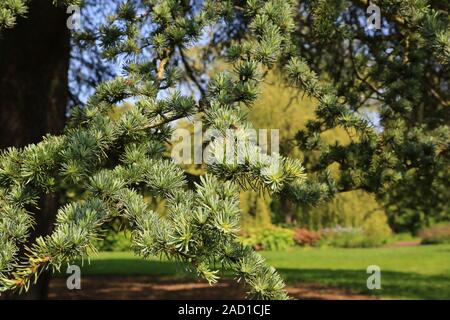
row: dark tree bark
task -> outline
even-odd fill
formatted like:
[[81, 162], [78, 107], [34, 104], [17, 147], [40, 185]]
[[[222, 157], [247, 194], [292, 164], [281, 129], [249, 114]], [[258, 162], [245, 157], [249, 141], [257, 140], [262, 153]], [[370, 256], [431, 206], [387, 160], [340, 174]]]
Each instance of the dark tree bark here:
[[295, 214], [295, 207], [291, 200], [285, 195], [282, 194], [280, 197], [281, 206], [281, 210], [284, 217], [284, 222], [289, 225], [292, 225], [296, 223]]
[[[41, 140], [46, 133], [57, 134], [61, 132], [65, 123], [68, 94], [68, 73], [70, 54], [70, 33], [66, 25], [68, 16], [63, 8], [57, 8], [53, 5], [51, 0], [35, 0], [30, 2], [29, 12], [26, 18], [19, 20], [16, 26], [0, 35], [0, 148], [11, 146], [21, 147]], [[30, 238], [30, 242], [40, 235], [48, 234], [52, 226], [58, 205], [56, 196], [43, 195], [40, 204], [40, 211], [35, 213], [36, 226]], [[46, 297], [48, 286], [48, 276], [43, 275], [38, 284], [32, 287], [29, 293], [19, 298], [32, 299], [41, 299]]]

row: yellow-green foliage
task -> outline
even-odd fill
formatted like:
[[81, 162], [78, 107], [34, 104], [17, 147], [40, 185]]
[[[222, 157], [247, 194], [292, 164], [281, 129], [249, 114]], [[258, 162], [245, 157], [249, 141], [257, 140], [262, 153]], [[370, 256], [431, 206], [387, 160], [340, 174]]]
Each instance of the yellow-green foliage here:
[[[262, 94], [250, 111], [249, 118], [255, 128], [274, 129], [279, 129], [280, 137], [280, 153], [297, 158], [302, 158], [301, 154], [293, 142], [295, 135], [299, 130], [304, 129], [307, 121], [315, 118], [316, 101], [307, 97], [299, 90], [287, 87], [283, 84], [276, 74], [272, 74], [268, 75], [261, 89]], [[325, 133], [324, 136], [326, 141], [330, 142], [338, 140], [342, 143], [348, 143], [350, 139], [345, 131], [341, 129], [336, 129]]]
[[339, 194], [331, 201], [312, 208], [305, 208], [299, 212], [299, 218], [306, 227], [313, 229], [318, 229], [336, 226], [349, 227], [362, 227], [368, 221], [376, 222], [387, 226], [387, 221], [384, 212], [372, 195], [358, 190]]
[[[373, 196], [362, 191], [354, 191], [337, 195], [332, 201], [314, 208], [304, 209], [299, 213], [299, 219], [304, 227], [318, 230], [332, 228], [331, 232], [324, 239], [323, 243], [334, 246], [345, 247], [371, 247], [383, 245], [387, 242], [391, 234], [391, 230], [388, 224], [386, 215]], [[336, 226], [342, 227], [336, 230]]]
[[365, 236], [372, 239], [385, 239], [390, 236], [392, 232], [387, 222], [387, 218], [384, 212], [380, 210], [378, 210], [373, 213], [364, 221], [362, 229]]
[[[283, 155], [303, 159], [303, 155], [295, 146], [292, 141], [296, 133], [305, 126], [307, 120], [313, 119], [316, 105], [315, 101], [303, 96], [301, 92], [285, 87], [275, 74], [270, 74], [262, 88], [262, 95], [250, 112], [249, 117], [255, 128], [279, 129], [280, 135], [280, 151]], [[362, 191], [355, 191], [339, 194], [329, 203], [321, 204], [314, 208], [296, 208], [296, 219], [298, 224], [311, 229], [317, 229], [339, 225], [346, 227], [360, 227], [365, 229], [365, 233], [371, 234], [375, 233], [385, 235], [390, 233], [385, 213], [380, 207], [374, 197]], [[343, 129], [335, 129], [325, 133], [326, 142], [338, 141], [344, 144], [349, 143], [351, 138]], [[240, 200], [256, 202], [254, 198], [248, 197]], [[255, 207], [255, 205], [243, 204], [244, 207]], [[270, 198], [264, 201], [270, 206]]]
[[240, 205], [242, 212], [241, 225], [243, 229], [247, 229], [253, 227], [267, 227], [271, 225], [271, 217], [270, 206], [271, 200], [268, 195], [262, 195], [257, 193], [253, 191], [242, 191], [240, 194]]
[[272, 226], [271, 227], [261, 228], [249, 228], [246, 233], [244, 233], [240, 240], [246, 245], [251, 246], [257, 250], [280, 251], [287, 250], [295, 245], [294, 238], [294, 231], [290, 229], [283, 228]]
[[[250, 111], [248, 117], [256, 129], [279, 129], [280, 137], [280, 153], [287, 156], [303, 159], [303, 155], [292, 142], [295, 135], [299, 130], [304, 128], [307, 120], [313, 119], [316, 105], [315, 101], [303, 96], [302, 92], [283, 85], [276, 74], [270, 73], [262, 86], [262, 94]], [[390, 233], [385, 214], [378, 205], [374, 197], [362, 191], [355, 191], [336, 195], [335, 199], [329, 203], [321, 204], [313, 208], [294, 208], [294, 214], [297, 224], [310, 229], [317, 229], [337, 226], [365, 228], [369, 234], [376, 232], [385, 235]], [[256, 228], [265, 228], [271, 225], [272, 215], [281, 215], [286, 214], [281, 212], [271, 212], [272, 199], [267, 195], [262, 195], [252, 191], [242, 191], [240, 195], [240, 205], [242, 212], [242, 227], [244, 231]], [[345, 144], [351, 140], [348, 134], [342, 129], [335, 129], [325, 133], [325, 138], [328, 142], [337, 141]], [[201, 175], [205, 170], [199, 165], [185, 165], [184, 169], [192, 175]], [[177, 127], [188, 129], [192, 134], [194, 130], [192, 121], [182, 121], [178, 122]], [[219, 69], [222, 64], [216, 63]]]

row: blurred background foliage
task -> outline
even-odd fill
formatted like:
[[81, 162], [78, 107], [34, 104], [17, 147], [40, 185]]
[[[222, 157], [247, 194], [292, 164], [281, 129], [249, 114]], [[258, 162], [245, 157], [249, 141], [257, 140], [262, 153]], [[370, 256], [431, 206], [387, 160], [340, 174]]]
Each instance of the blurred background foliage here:
[[[240, 194], [242, 241], [258, 250], [285, 250], [296, 245], [351, 247], [375, 247], [388, 243], [392, 232], [382, 203], [378, 203], [374, 196], [361, 190], [351, 191], [337, 194], [333, 200], [319, 204], [315, 207], [295, 205], [281, 194], [273, 197], [250, 190], [243, 190]], [[314, 162], [315, 153], [308, 154], [302, 153], [295, 142], [295, 134], [305, 127], [307, 121], [313, 119], [317, 102], [309, 98], [303, 96], [302, 92], [284, 86], [278, 74], [272, 72], [262, 85], [262, 95], [248, 115], [255, 129], [279, 129], [280, 154], [303, 160], [305, 167]], [[111, 232], [107, 232], [106, 241], [99, 246], [101, 251], [125, 251], [130, 249], [130, 233], [122, 230], [119, 222], [111, 227]], [[342, 129], [334, 129], [325, 134], [328, 143], [337, 141], [344, 145], [350, 142], [349, 135]], [[191, 152], [195, 151], [193, 138], [195, 131], [194, 122], [201, 119], [181, 119], [173, 129], [187, 129], [191, 135]], [[183, 165], [188, 175], [188, 180], [193, 184], [205, 172], [202, 165], [194, 164]], [[116, 118], [123, 112], [133, 107], [130, 103], [116, 107], [110, 116]], [[164, 202], [158, 200], [153, 200], [153, 208], [164, 216], [165, 212]], [[187, 140], [176, 139], [170, 143], [168, 150], [177, 144]], [[210, 71], [212, 75], [220, 69], [222, 64], [218, 61], [217, 68]], [[335, 177], [338, 173], [337, 168], [331, 172]], [[270, 131], [268, 131], [268, 143], [270, 146]], [[166, 158], [172, 156], [168, 151]]]
[[[411, 226], [409, 232], [394, 235], [388, 219], [389, 210], [395, 211], [392, 205], [376, 199], [374, 195], [361, 190], [356, 190], [338, 193], [331, 201], [318, 204], [313, 207], [293, 204], [281, 194], [273, 197], [250, 190], [244, 190], [240, 192], [241, 220], [241, 235], [242, 241], [258, 250], [286, 250], [294, 246], [324, 246], [349, 248], [362, 247], [379, 247], [395, 241], [421, 238], [423, 244], [448, 243], [450, 238], [450, 225], [443, 223], [430, 226], [424, 225], [417, 231]], [[301, 152], [295, 142], [295, 136], [298, 131], [305, 128], [306, 122], [314, 118], [317, 102], [305, 96], [297, 90], [284, 86], [278, 74], [272, 72], [262, 84], [262, 95], [248, 115], [255, 129], [279, 129], [280, 153], [286, 156], [301, 159], [305, 166], [315, 162], [316, 154]], [[127, 230], [123, 230], [121, 222], [117, 220], [106, 233], [105, 241], [99, 243], [99, 251], [128, 251], [131, 245], [130, 234]], [[343, 129], [334, 129], [325, 133], [324, 137], [328, 143], [338, 142], [344, 145], [351, 142], [349, 136]], [[193, 164], [182, 165], [188, 174], [188, 179], [193, 185], [205, 171], [203, 165]], [[193, 123], [199, 119], [181, 119], [173, 129], [186, 129], [190, 132], [192, 153], [194, 151], [193, 135], [197, 133]], [[153, 209], [162, 215], [166, 215], [164, 201], [148, 197], [147, 201], [152, 201]], [[110, 116], [117, 119], [122, 112], [134, 107], [129, 102], [114, 109]], [[209, 71], [211, 75], [224, 68], [219, 60]], [[338, 179], [338, 168], [332, 169], [332, 174]], [[171, 142], [170, 148], [183, 140], [176, 140]], [[398, 219], [408, 220], [408, 216], [401, 215]], [[196, 50], [189, 52], [195, 56]], [[172, 156], [168, 151], [166, 157]], [[270, 146], [270, 130], [268, 136]]]
[[[430, 205], [421, 204], [420, 189], [416, 195], [413, 186], [420, 183], [413, 174], [410, 179], [376, 198], [375, 193], [368, 193], [362, 189], [340, 192], [330, 202], [320, 203], [313, 207], [294, 204], [282, 193], [273, 197], [244, 189], [240, 194], [242, 238], [257, 249], [281, 249], [294, 245], [319, 245], [345, 247], [372, 247], [384, 245], [399, 238], [398, 233], [407, 238], [423, 235], [432, 242], [441, 241], [443, 231], [433, 225], [447, 219], [448, 212], [441, 208], [442, 214], [430, 214]], [[249, 118], [255, 129], [278, 129], [280, 136], [280, 153], [284, 156], [300, 159], [311, 176], [312, 167], [319, 162], [320, 153], [313, 151], [300, 151], [297, 134], [305, 129], [308, 121], [317, 120], [316, 113], [318, 102], [297, 89], [287, 86], [280, 72], [276, 70], [268, 74], [260, 88], [261, 96], [249, 112]], [[182, 85], [182, 89], [199, 96], [199, 88], [205, 85], [207, 79], [227, 69], [228, 65], [223, 56], [218, 53], [212, 54], [210, 45], [200, 43], [184, 50], [184, 59], [190, 67], [184, 76], [186, 80]], [[342, 147], [358, 141], [358, 136], [339, 127], [324, 132], [321, 136], [328, 145], [338, 144]], [[317, 53], [311, 51], [310, 64], [323, 71], [322, 76], [334, 78], [332, 73], [336, 55], [333, 50], [327, 50], [327, 54], [317, 57]], [[369, 99], [358, 111], [363, 114], [381, 130], [379, 106], [376, 101]], [[188, 180], [192, 186], [205, 171], [202, 165], [189, 164], [183, 166], [188, 175]], [[186, 128], [192, 135], [196, 133], [193, 124], [201, 118], [179, 120], [174, 128]], [[340, 169], [335, 163], [328, 168], [338, 182]], [[164, 215], [164, 204], [156, 204], [159, 212]], [[117, 107], [117, 112], [132, 107], [132, 105]], [[448, 191], [443, 189], [439, 196], [445, 198]], [[330, 68], [330, 75], [326, 71], [322, 64]], [[171, 148], [180, 141], [172, 141]], [[445, 188], [445, 182], [436, 188]], [[441, 172], [444, 181], [446, 172]], [[439, 200], [444, 206], [446, 201]], [[165, 157], [171, 157], [169, 151]], [[342, 49], [335, 48], [336, 52]], [[194, 144], [191, 140], [192, 149]]]
[[[288, 228], [296, 228], [296, 244], [315, 244], [349, 247], [358, 246], [378, 246], [386, 243], [391, 233], [383, 206], [376, 201], [375, 197], [361, 190], [356, 190], [338, 194], [332, 201], [312, 207], [295, 205], [281, 195], [271, 198], [266, 195], [260, 195], [252, 191], [245, 191], [241, 196], [241, 203], [243, 214], [243, 228], [251, 231], [259, 228], [265, 231], [259, 234], [259, 238], [269, 238], [268, 233], [277, 234], [284, 234], [277, 228], [270, 228], [269, 224], [281, 225]], [[305, 127], [307, 121], [313, 119], [316, 105], [316, 101], [304, 97], [302, 93], [290, 88], [283, 86], [277, 74], [270, 74], [262, 87], [262, 95], [250, 112], [249, 117], [255, 128], [266, 129], [279, 129], [280, 137], [280, 154], [301, 159], [306, 167], [314, 161], [315, 153], [306, 154], [301, 152], [294, 142], [295, 134]], [[333, 143], [337, 141], [344, 145], [350, 142], [349, 135], [342, 129], [332, 129], [324, 135], [328, 143]], [[299, 241], [299, 234], [306, 233], [304, 242]], [[333, 175], [337, 175], [338, 170], [332, 170]], [[255, 240], [254, 246], [262, 245]], [[314, 231], [322, 233], [319, 237]], [[314, 239], [313, 243], [308, 239]]]
[[[418, 213], [416, 208], [409, 215], [402, 207], [402, 214], [397, 214], [399, 209], [395, 204], [395, 192], [390, 194], [390, 198], [376, 199], [375, 195], [362, 190], [355, 190], [338, 193], [331, 201], [320, 203], [315, 206], [304, 206], [292, 203], [283, 193], [274, 196], [249, 190], [242, 190], [240, 194], [241, 218], [241, 235], [242, 241], [258, 250], [286, 250], [294, 246], [325, 246], [349, 248], [362, 247], [378, 247], [397, 241], [421, 238], [423, 244], [440, 243], [447, 243], [450, 236], [450, 225], [443, 223], [429, 226], [427, 218], [418, 222], [417, 217], [426, 213]], [[299, 131], [305, 129], [308, 121], [316, 119], [315, 113], [318, 103], [303, 92], [288, 86], [284, 83], [279, 72], [275, 70], [268, 74], [261, 86], [261, 96], [250, 110], [248, 115], [254, 129], [268, 129], [268, 145], [270, 145], [270, 129], [278, 129], [280, 142], [279, 149], [280, 154], [301, 160], [305, 167], [309, 168], [318, 161], [319, 154], [313, 151], [301, 152], [295, 137]], [[227, 63], [220, 58], [205, 64], [208, 48], [201, 45], [185, 50], [193, 71], [203, 70], [208, 78], [226, 69]], [[130, 234], [116, 226], [107, 232], [105, 244], [99, 244], [101, 251], [127, 251], [130, 247]], [[323, 133], [323, 140], [329, 144], [339, 143], [344, 146], [356, 141], [359, 137], [341, 128], [334, 128]], [[191, 139], [191, 152], [194, 153], [194, 136], [199, 129], [194, 126], [194, 121], [202, 121], [201, 117], [178, 120], [174, 129], [185, 129], [189, 131]], [[186, 163], [183, 167], [192, 186], [205, 171], [204, 165]], [[133, 107], [129, 102], [115, 108], [110, 117], [118, 118], [121, 113]], [[162, 215], [166, 214], [163, 201], [152, 199], [154, 209]], [[171, 158], [170, 149], [185, 140], [177, 138], [169, 143], [166, 157]], [[186, 91], [196, 92], [196, 85], [188, 81], [183, 84]], [[331, 173], [335, 179], [339, 181], [339, 167], [331, 165]], [[369, 106], [364, 109], [368, 117], [373, 116], [375, 108]], [[393, 233], [400, 224], [402, 233]], [[203, 133], [208, 128], [202, 127]]]

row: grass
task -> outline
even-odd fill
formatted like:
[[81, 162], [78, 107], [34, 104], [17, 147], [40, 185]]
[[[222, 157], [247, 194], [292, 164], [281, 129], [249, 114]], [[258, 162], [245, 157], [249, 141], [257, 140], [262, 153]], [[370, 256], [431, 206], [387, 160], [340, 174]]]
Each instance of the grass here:
[[[263, 252], [269, 263], [277, 268], [288, 284], [298, 282], [322, 284], [340, 288], [350, 289], [356, 292], [379, 295], [385, 298], [416, 299], [450, 299], [450, 245], [433, 245], [428, 246], [362, 249], [315, 248], [298, 248], [285, 252]], [[146, 262], [128, 252], [103, 252], [93, 257], [90, 265], [85, 264], [82, 271], [84, 275], [139, 275], [187, 277], [192, 278], [184, 269], [182, 265], [174, 262], [151, 260]], [[370, 265], [378, 265], [381, 269], [381, 290], [368, 290], [366, 286], [367, 275], [366, 268]]]
[[[337, 287], [351, 289], [362, 293], [379, 295], [388, 298], [425, 299], [450, 299], [450, 245], [438, 245], [434, 246], [401, 247], [393, 248], [343, 249], [336, 248], [316, 249], [307, 248], [295, 250], [289, 253], [273, 252], [268, 252], [264, 254], [270, 264], [274, 265], [283, 275], [287, 282], [306, 282], [319, 283]], [[366, 286], [367, 277], [366, 268], [370, 265], [378, 265], [381, 270], [381, 290], [368, 290]]]

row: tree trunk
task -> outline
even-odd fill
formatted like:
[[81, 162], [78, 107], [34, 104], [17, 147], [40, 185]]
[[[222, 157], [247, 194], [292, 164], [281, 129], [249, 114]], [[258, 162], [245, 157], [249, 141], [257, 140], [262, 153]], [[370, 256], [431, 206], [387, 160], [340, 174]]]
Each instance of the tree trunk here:
[[[64, 8], [57, 8], [53, 5], [51, 0], [35, 0], [30, 2], [29, 12], [26, 18], [19, 20], [16, 26], [0, 35], [0, 148], [11, 146], [20, 147], [40, 141], [46, 133], [56, 134], [61, 133], [65, 120], [68, 92], [68, 73], [70, 54], [70, 34], [66, 25], [67, 15]], [[49, 234], [55, 217], [58, 205], [57, 196], [43, 196], [40, 202], [40, 211], [35, 214], [36, 226], [32, 233], [30, 241], [41, 235]], [[19, 297], [27, 299], [42, 299], [46, 297], [48, 286], [48, 276], [43, 275], [37, 285], [31, 287], [29, 293]]]
[[285, 223], [289, 225], [293, 225], [296, 223], [295, 214], [295, 207], [290, 199], [286, 196], [282, 194], [280, 197], [281, 206], [281, 210], [284, 217]]

